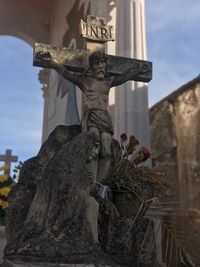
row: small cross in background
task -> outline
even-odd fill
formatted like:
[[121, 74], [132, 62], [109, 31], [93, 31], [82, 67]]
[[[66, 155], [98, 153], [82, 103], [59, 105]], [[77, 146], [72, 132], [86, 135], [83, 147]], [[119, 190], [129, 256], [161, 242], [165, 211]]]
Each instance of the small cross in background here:
[[5, 174], [11, 175], [10, 174], [11, 164], [12, 162], [16, 162], [18, 161], [18, 157], [17, 156], [13, 156], [12, 154], [12, 150], [8, 149], [6, 150], [4, 155], [0, 154], [0, 161], [3, 161], [8, 168], [9, 169], [5, 170]]

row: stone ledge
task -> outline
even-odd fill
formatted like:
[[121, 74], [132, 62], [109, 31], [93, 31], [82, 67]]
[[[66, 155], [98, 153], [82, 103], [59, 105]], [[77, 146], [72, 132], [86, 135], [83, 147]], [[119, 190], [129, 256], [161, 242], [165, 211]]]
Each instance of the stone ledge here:
[[[0, 267], [114, 267], [110, 265], [88, 264], [73, 264], [53, 263], [34, 263], [20, 262], [22, 263], [6, 260], [4, 260]], [[114, 266], [117, 267], [123, 267], [121, 266]]]

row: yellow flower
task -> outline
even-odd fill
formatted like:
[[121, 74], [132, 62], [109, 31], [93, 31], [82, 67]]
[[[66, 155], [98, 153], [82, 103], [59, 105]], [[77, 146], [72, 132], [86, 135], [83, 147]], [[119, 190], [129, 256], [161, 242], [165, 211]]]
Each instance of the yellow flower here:
[[0, 171], [6, 171], [10, 169], [10, 166], [9, 165], [5, 165], [0, 167]]
[[6, 181], [9, 177], [9, 175], [7, 174], [2, 174], [4, 175], [0, 175], [0, 181], [2, 182]]
[[0, 195], [5, 196], [7, 196], [11, 189], [10, 187], [2, 187], [4, 188], [0, 188]]
[[7, 207], [9, 206], [7, 201], [0, 200], [0, 205], [2, 208], [3, 209], [9, 208]]

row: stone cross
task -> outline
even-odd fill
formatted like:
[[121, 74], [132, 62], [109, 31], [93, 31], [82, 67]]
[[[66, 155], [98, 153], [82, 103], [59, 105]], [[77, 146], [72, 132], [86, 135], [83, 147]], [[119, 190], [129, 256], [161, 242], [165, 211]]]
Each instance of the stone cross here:
[[[78, 50], [70, 49], [66, 47], [59, 47], [46, 44], [36, 43], [34, 48], [33, 65], [46, 68], [55, 68], [53, 61], [49, 61], [49, 57], [43, 57], [44, 53], [50, 53], [52, 58], [56, 59], [57, 62], [66, 66], [69, 71], [73, 71], [79, 73], [83, 73], [89, 69], [89, 59], [90, 55], [99, 50], [105, 50], [105, 43], [109, 41], [114, 41], [115, 39], [114, 30], [113, 26], [107, 26], [104, 19], [99, 17], [88, 16], [87, 23], [81, 21], [80, 26], [80, 33], [86, 41], [86, 50]], [[145, 82], [149, 82], [152, 78], [152, 63], [148, 61], [108, 55], [106, 55], [107, 59], [107, 73], [111, 75], [123, 75], [129, 71], [130, 69], [134, 69], [133, 76], [131, 80]], [[137, 77], [135, 74], [136, 70], [138, 73]]]
[[18, 161], [18, 157], [17, 156], [13, 156], [12, 154], [12, 150], [8, 149], [6, 150], [4, 155], [0, 154], [0, 161], [2, 161], [6, 164], [5, 165], [9, 167], [6, 171], [5, 169], [5, 174], [11, 175], [10, 174], [10, 170], [11, 164], [12, 162], [16, 162]]
[[82, 127], [83, 131], [88, 131], [92, 132], [98, 137], [100, 144], [98, 163], [98, 168], [95, 163], [90, 169], [96, 179], [97, 176], [99, 181], [103, 180], [108, 172], [111, 160], [111, 144], [113, 132], [113, 128], [111, 118], [108, 109], [108, 97], [110, 88], [124, 83], [129, 80], [147, 82], [151, 80], [152, 76], [152, 62], [115, 56], [106, 55], [104, 51], [104, 45], [106, 41], [114, 40], [113, 29], [111, 26], [107, 26], [102, 18], [98, 18], [89, 16], [87, 23], [81, 21], [81, 34], [87, 41], [86, 46], [87, 50], [75, 50], [64, 47], [59, 47], [41, 44], [36, 44], [34, 54], [34, 65], [37, 66], [55, 69], [59, 74], [67, 80], [78, 86], [83, 93], [82, 118]]

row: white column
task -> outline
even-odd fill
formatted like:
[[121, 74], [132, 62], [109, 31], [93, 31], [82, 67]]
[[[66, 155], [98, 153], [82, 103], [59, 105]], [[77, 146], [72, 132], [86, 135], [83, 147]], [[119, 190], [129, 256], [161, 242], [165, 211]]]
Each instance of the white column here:
[[[115, 135], [118, 139], [121, 133], [125, 132], [129, 135], [134, 134], [139, 139], [142, 144], [150, 149], [149, 126], [148, 99], [147, 87], [146, 84], [139, 82], [128, 82], [121, 86], [118, 86], [115, 90]], [[146, 60], [146, 43], [145, 20], [145, 0], [116, 0], [116, 18], [117, 16], [116, 25], [116, 55]]]
[[49, 70], [47, 69], [44, 69], [40, 70], [38, 77], [39, 80], [42, 85], [43, 96], [44, 100], [44, 105], [43, 120], [43, 124], [42, 139], [42, 143], [47, 139], [49, 132], [48, 122], [49, 120], [48, 116], [49, 102]]
[[43, 120], [43, 124], [42, 139], [42, 144], [47, 138], [49, 133], [48, 124], [48, 119], [49, 121], [48, 115], [49, 99], [49, 92], [47, 87], [43, 87], [42, 90], [43, 90], [44, 104]]

